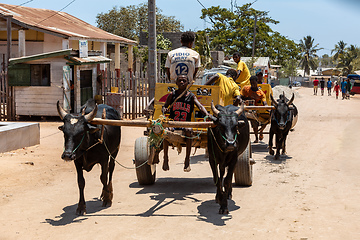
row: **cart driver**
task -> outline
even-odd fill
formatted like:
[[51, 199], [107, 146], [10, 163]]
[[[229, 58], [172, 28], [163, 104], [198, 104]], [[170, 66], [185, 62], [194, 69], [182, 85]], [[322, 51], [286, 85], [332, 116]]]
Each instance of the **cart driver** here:
[[[194, 103], [198, 108], [205, 116], [209, 116], [209, 114], [206, 110], [204, 106], [202, 105], [194, 94], [187, 90], [187, 87], [189, 83], [189, 79], [187, 75], [178, 75], [176, 79], [176, 84], [179, 88], [169, 94], [162, 109], [163, 114], [170, 113], [169, 118], [178, 121], [191, 121], [191, 115], [194, 109]], [[192, 140], [192, 128], [177, 128], [176, 130], [182, 130], [183, 135], [186, 139], [186, 155], [184, 163], [184, 172], [191, 172], [190, 163], [190, 156]], [[165, 138], [163, 141], [164, 156], [163, 169], [165, 171], [169, 170], [169, 166], [168, 151], [169, 143]], [[179, 99], [178, 97], [185, 91], [186, 91]]]
[[[258, 88], [257, 83], [258, 85], [257, 80], [258, 80], [256, 76], [251, 76], [250, 79], [250, 85], [245, 86], [242, 88], [240, 93], [243, 100], [254, 100], [256, 106], [268, 106], [267, 102], [266, 101], [266, 96], [264, 92], [260, 89]], [[258, 121], [250, 119], [251, 124], [255, 134], [255, 138], [256, 138], [254, 142], [256, 143], [259, 141], [258, 134], [258, 129], [259, 125]], [[260, 132], [260, 140], [262, 140], [263, 136], [262, 132]], [[259, 118], [262, 117], [266, 117], [264, 116], [258, 116]]]

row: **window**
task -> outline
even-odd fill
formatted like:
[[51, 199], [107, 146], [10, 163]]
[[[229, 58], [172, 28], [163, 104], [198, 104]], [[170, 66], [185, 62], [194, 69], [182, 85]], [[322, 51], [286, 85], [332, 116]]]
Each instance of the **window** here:
[[10, 65], [8, 74], [9, 80], [9, 86], [50, 86], [50, 64], [17, 64], [15, 65], [11, 66]]
[[50, 86], [50, 64], [31, 64], [30, 67], [30, 85], [33, 86]]

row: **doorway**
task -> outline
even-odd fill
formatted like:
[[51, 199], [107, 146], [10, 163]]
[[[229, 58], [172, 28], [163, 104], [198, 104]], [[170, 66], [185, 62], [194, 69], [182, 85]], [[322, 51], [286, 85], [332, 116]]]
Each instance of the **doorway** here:
[[81, 70], [80, 73], [80, 93], [81, 105], [84, 105], [87, 100], [93, 97], [92, 80], [92, 70]]

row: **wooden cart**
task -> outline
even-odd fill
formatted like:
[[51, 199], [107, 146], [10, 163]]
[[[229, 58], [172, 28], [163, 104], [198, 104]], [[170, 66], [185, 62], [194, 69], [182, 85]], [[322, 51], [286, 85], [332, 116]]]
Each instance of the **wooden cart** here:
[[[192, 147], [203, 148], [207, 148], [207, 127], [215, 127], [214, 122], [206, 121], [199, 110], [195, 107], [191, 122], [184, 122], [168, 121], [162, 117], [161, 109], [164, 104], [168, 94], [176, 88], [176, 84], [164, 83], [157, 83], [155, 89], [155, 99], [153, 107], [149, 112], [150, 120], [148, 121], [116, 120], [95, 119], [91, 122], [95, 124], [124, 126], [143, 127], [147, 128], [143, 136], [136, 139], [134, 148], [135, 166], [138, 182], [142, 185], [150, 185], [154, 183], [156, 178], [156, 165], [158, 162], [158, 154], [162, 149], [161, 141], [155, 142], [153, 137], [164, 138], [173, 146], [179, 149], [186, 146], [185, 137], [180, 133], [170, 131], [165, 128], [178, 127], [193, 128], [194, 135], [195, 137], [192, 142]], [[245, 186], [251, 186], [253, 181], [253, 173], [252, 165], [256, 162], [252, 160], [251, 144], [249, 140], [248, 148], [239, 156], [234, 173], [236, 185]], [[211, 103], [223, 105], [220, 95], [220, 90], [218, 86], [192, 85], [189, 90], [195, 94], [206, 110], [212, 114]], [[268, 109], [272, 107], [266, 107], [246, 106], [245, 111], [262, 111]]]

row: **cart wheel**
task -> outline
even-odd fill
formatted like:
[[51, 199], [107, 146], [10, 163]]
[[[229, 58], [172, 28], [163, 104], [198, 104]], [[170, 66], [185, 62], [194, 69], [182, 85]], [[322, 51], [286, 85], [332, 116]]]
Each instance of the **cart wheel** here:
[[251, 186], [252, 184], [253, 178], [252, 169], [252, 162], [250, 161], [252, 156], [251, 149], [250, 140], [248, 144], [248, 145], [244, 152], [239, 156], [238, 157], [237, 163], [235, 167], [234, 173], [235, 179], [235, 184], [239, 186]]
[[149, 155], [149, 148], [148, 137], [141, 137], [136, 139], [135, 144], [135, 161], [136, 173], [139, 185], [150, 185], [154, 183], [155, 182], [156, 174], [156, 165], [149, 165], [145, 163], [148, 159]]

